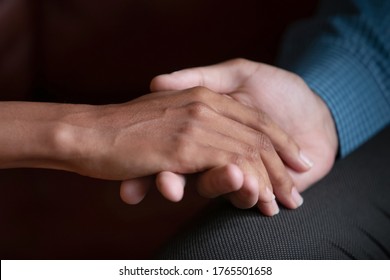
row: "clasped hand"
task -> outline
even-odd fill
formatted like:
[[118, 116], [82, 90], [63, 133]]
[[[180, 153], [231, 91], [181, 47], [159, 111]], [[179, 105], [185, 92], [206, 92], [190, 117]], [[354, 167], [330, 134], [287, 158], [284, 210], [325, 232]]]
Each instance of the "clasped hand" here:
[[[192, 174], [193, 184], [201, 195], [210, 198], [223, 195], [239, 208], [249, 208], [256, 205], [263, 214], [271, 216], [279, 212], [276, 200], [288, 208], [295, 209], [304, 202], [298, 193], [324, 176], [332, 167], [337, 150], [337, 135], [332, 117], [324, 102], [308, 88], [301, 78], [291, 73], [271, 66], [240, 59], [208, 67], [189, 69], [156, 77], [151, 84], [152, 91], [159, 91], [121, 105], [107, 105], [100, 111], [102, 121], [96, 122], [97, 130], [105, 130], [106, 143], [100, 154], [99, 176], [103, 178], [124, 180], [121, 186], [121, 197], [126, 203], [135, 204], [142, 200], [150, 187], [155, 185], [166, 199], [177, 201], [182, 198], [185, 185], [189, 183], [185, 175]], [[84, 170], [87, 175], [96, 170]]]

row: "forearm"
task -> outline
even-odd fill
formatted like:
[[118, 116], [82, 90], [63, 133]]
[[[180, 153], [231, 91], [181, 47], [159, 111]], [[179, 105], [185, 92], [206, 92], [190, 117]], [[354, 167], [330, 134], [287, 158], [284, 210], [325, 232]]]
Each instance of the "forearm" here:
[[89, 110], [90, 106], [86, 105], [57, 104], [49, 103], [15, 102], [0, 102], [0, 168], [9, 168], [24, 167], [43, 168], [60, 169], [74, 171], [75, 160], [85, 152], [77, 149], [76, 143], [83, 134], [77, 135], [77, 122], [68, 121], [72, 119], [76, 120], [78, 115]]

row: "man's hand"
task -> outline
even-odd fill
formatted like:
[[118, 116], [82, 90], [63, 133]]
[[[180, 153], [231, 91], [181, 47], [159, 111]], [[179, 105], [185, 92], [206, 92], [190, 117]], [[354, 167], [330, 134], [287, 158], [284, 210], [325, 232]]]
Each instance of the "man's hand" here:
[[[290, 161], [283, 158], [293, 179], [294, 184], [299, 191], [303, 191], [313, 183], [325, 176], [333, 166], [338, 147], [338, 140], [335, 125], [330, 112], [325, 103], [314, 93], [310, 89], [300, 77], [290, 72], [271, 66], [242, 59], [237, 59], [211, 66], [188, 69], [165, 75], [158, 76], [151, 81], [151, 91], [170, 90], [177, 90], [195, 86], [203, 86], [222, 94], [226, 94], [246, 105], [263, 111], [291, 137], [300, 147], [301, 157], [314, 166], [307, 172], [296, 172], [292, 167]], [[276, 144], [275, 149], [280, 154], [285, 154], [290, 147]]]

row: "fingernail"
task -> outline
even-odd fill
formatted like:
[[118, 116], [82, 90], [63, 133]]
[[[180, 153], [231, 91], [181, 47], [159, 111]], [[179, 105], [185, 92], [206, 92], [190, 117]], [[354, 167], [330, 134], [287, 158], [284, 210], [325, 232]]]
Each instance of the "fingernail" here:
[[292, 189], [291, 194], [293, 199], [297, 206], [298, 207], [302, 205], [303, 203], [303, 199], [301, 195], [299, 193], [295, 187], [293, 188]]
[[275, 199], [270, 203], [271, 211], [273, 216], [278, 214], [280, 211], [280, 210]]
[[300, 154], [300, 158], [305, 165], [309, 168], [311, 168], [314, 164], [301, 150]]

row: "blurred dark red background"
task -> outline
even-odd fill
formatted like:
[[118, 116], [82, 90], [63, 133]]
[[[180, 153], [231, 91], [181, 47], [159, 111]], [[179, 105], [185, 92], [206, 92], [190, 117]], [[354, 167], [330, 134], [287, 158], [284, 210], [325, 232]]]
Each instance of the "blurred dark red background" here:
[[[114, 0], [0, 0], [0, 100], [25, 100], [98, 104], [124, 102], [149, 92], [149, 81], [155, 75], [193, 66], [206, 65], [237, 57], [272, 63], [277, 53], [282, 34], [290, 23], [313, 14], [318, 1], [301, 0], [273, 1], [251, 0], [232, 1], [220, 0], [150, 0], [146, 1]], [[205, 215], [210, 209], [210, 202], [198, 197], [194, 191], [189, 190], [183, 202], [175, 204], [164, 201], [154, 190], [140, 206], [128, 206], [120, 201], [118, 193], [118, 182], [96, 180], [60, 171], [17, 169], [0, 171], [0, 257], [18, 259], [145, 259], [152, 258], [161, 245], [201, 215]]]

